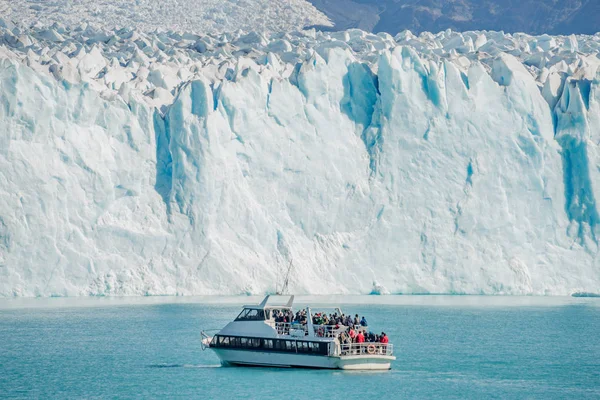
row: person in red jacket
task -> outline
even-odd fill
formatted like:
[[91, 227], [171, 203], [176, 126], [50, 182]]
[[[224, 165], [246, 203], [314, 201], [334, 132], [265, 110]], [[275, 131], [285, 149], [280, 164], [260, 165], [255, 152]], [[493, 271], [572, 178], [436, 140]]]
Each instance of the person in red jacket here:
[[363, 343], [365, 342], [365, 338], [363, 332], [361, 331], [359, 331], [358, 335], [356, 337], [356, 342], [359, 343]]
[[382, 344], [386, 344], [390, 341], [389, 340], [386, 334], [384, 333], [386, 332], [382, 332], [381, 338], [380, 340]]

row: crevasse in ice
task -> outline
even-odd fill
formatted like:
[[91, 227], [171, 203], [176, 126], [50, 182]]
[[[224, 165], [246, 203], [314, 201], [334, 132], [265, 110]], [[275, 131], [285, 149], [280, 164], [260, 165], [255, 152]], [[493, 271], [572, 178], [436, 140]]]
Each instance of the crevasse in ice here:
[[356, 30], [334, 33], [309, 31], [284, 34], [238, 33], [202, 36], [172, 32], [102, 31], [84, 25], [71, 30], [60, 25], [24, 29], [2, 21], [0, 65], [0, 296], [259, 293], [272, 291], [292, 261], [291, 290], [298, 293], [421, 293], [551, 294], [599, 291], [598, 239], [600, 93], [599, 36], [537, 37], [489, 32], [375, 35]]

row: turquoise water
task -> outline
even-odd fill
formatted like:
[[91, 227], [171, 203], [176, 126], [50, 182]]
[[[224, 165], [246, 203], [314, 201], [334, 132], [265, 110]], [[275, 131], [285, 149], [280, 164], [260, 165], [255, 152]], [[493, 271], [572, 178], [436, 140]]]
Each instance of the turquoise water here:
[[257, 303], [257, 298], [203, 298], [0, 300], [0, 398], [246, 398], [259, 399], [282, 398], [302, 399], [395, 398], [541, 398], [600, 398], [600, 299], [447, 297], [443, 296], [383, 296], [301, 299], [295, 304], [340, 302], [344, 311], [365, 315], [371, 326], [387, 332], [395, 346], [397, 358], [389, 372], [367, 372], [221, 367], [216, 356], [209, 351], [202, 352], [199, 345], [199, 329], [219, 328], [236, 316], [242, 303]]

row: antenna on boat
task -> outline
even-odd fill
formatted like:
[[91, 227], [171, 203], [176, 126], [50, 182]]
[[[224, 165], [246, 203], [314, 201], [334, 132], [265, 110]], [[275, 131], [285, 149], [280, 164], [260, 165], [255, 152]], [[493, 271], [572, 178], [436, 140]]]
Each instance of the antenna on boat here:
[[278, 295], [285, 295], [287, 292], [289, 284], [289, 280], [290, 276], [293, 266], [293, 259], [290, 259], [290, 262], [287, 269], [282, 288], [281, 290], [277, 290], [276, 293]]

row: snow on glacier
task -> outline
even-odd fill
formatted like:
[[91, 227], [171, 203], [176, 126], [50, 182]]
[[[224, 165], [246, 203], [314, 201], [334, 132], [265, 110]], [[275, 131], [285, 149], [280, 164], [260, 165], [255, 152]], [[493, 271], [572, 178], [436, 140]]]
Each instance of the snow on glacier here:
[[126, 27], [136, 27], [145, 31], [159, 29], [201, 33], [234, 31], [240, 29], [244, 30], [275, 31], [291, 31], [314, 25], [333, 26], [328, 18], [305, 0], [286, 0], [282, 1], [262, 0], [184, 0], [137, 0], [133, 2], [129, 0], [80, 0], [76, 1], [66, 0], [47, 1], [31, 0], [0, 0], [0, 16], [5, 19], [16, 21], [29, 25], [38, 24], [48, 25], [55, 23], [68, 26], [76, 26], [83, 23], [110, 29]]
[[356, 30], [342, 32], [242, 33], [200, 35], [86, 27], [37, 26], [26, 29], [3, 22], [0, 61], [0, 187], [0, 296], [258, 293], [272, 291], [292, 260], [291, 291], [309, 293], [428, 293], [561, 294], [598, 291], [600, 276], [598, 261], [598, 138], [600, 111], [599, 36], [537, 37], [487, 32], [375, 35]]

